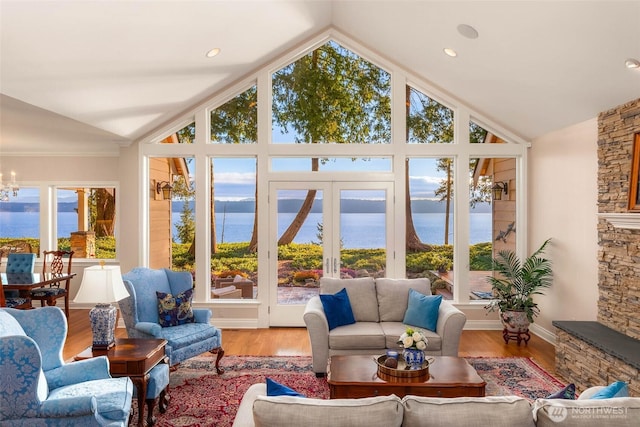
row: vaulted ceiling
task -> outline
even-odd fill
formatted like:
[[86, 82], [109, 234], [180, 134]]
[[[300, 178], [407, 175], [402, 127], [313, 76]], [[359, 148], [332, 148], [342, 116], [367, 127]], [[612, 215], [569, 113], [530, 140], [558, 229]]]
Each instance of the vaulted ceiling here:
[[[106, 142], [125, 146], [313, 36], [332, 27], [425, 80], [526, 140], [595, 117], [601, 111], [640, 97], [640, 69], [627, 69], [624, 64], [627, 58], [640, 59], [640, 1], [374, 1], [241, 1], [170, 1], [138, 0], [122, 1], [0, 0], [0, 151], [22, 151], [26, 145], [45, 148], [51, 136], [89, 146]], [[468, 38], [457, 29], [461, 23], [477, 29], [478, 38]], [[444, 48], [454, 48], [458, 54], [454, 59], [442, 53]], [[204, 55], [215, 46], [222, 52], [212, 59]]]

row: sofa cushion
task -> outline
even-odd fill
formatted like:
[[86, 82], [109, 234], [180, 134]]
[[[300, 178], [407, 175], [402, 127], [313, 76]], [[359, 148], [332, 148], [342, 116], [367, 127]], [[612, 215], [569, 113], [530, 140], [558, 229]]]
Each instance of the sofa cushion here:
[[533, 416], [538, 427], [601, 427], [605, 426], [628, 427], [637, 427], [640, 416], [640, 398], [621, 397], [608, 399], [581, 399], [575, 400], [553, 399], [539, 399], [534, 402], [533, 409]]
[[439, 309], [442, 299], [442, 295], [425, 295], [413, 289], [409, 289], [409, 294], [407, 310], [403, 320], [404, 323], [413, 325], [433, 331], [436, 331]]
[[332, 427], [336, 426], [367, 427], [373, 426], [398, 427], [402, 425], [403, 413], [402, 402], [396, 395], [356, 399], [334, 399], [330, 400], [302, 398], [289, 396], [270, 397], [266, 396], [258, 396], [253, 405], [253, 413], [256, 426], [267, 427], [297, 426]]
[[329, 330], [331, 330], [339, 326], [347, 325], [355, 323], [353, 312], [347, 292], [344, 287], [342, 290], [334, 294], [320, 294], [319, 296], [327, 319]]
[[378, 278], [375, 282], [379, 311], [380, 321], [401, 322], [403, 321], [408, 304], [409, 289], [413, 289], [425, 295], [431, 295], [429, 279], [425, 278], [409, 279], [398, 279]]
[[366, 322], [379, 322], [378, 307], [378, 302], [375, 289], [375, 284], [374, 279], [369, 277], [365, 278], [345, 279], [331, 278], [323, 277], [320, 281], [320, 294], [334, 294], [345, 288], [347, 292], [352, 308], [354, 317], [357, 322], [365, 321]]
[[378, 322], [357, 322], [353, 324], [338, 327], [330, 331], [329, 336], [329, 348], [333, 350], [377, 349], [385, 349], [385, 337], [382, 328]]
[[524, 427], [535, 427], [530, 405], [526, 399], [515, 396], [496, 396], [477, 398], [466, 397], [456, 398], [433, 398], [413, 396], [409, 395], [403, 399], [404, 411], [403, 427], [456, 427], [461, 426]]
[[385, 348], [395, 348], [400, 349], [400, 346], [397, 342], [401, 334], [406, 331], [407, 326], [409, 326], [420, 331], [427, 339], [427, 345], [426, 352], [440, 352], [442, 345], [442, 338], [435, 332], [424, 329], [416, 328], [415, 325], [408, 325], [401, 322], [380, 322], [380, 325], [383, 331], [385, 338]]

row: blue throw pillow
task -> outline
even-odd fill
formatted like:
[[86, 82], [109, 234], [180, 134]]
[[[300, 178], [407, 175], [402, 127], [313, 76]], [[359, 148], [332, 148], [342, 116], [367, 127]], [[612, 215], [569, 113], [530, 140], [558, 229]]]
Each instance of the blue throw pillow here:
[[621, 381], [617, 381], [600, 390], [591, 397], [591, 399], [604, 399], [620, 397], [628, 397], [628, 383]]
[[288, 396], [307, 397], [292, 389], [273, 380], [269, 378], [266, 378], [267, 396]]
[[335, 294], [321, 294], [319, 295], [329, 326], [329, 331], [337, 327], [355, 323], [355, 320], [346, 288], [344, 288]]
[[546, 399], [564, 399], [573, 400], [576, 398], [575, 389], [575, 384], [571, 383], [562, 389], [557, 391], [558, 392], [553, 393], [546, 397]]
[[195, 320], [192, 308], [192, 298], [193, 290], [189, 289], [175, 296], [171, 295], [173, 294], [156, 291], [158, 302], [159, 323], [161, 327], [167, 327], [176, 326], [187, 323], [194, 323]]
[[436, 332], [439, 308], [442, 300], [442, 295], [425, 295], [413, 289], [409, 290], [408, 306], [404, 318], [403, 323], [413, 326], [416, 326]]

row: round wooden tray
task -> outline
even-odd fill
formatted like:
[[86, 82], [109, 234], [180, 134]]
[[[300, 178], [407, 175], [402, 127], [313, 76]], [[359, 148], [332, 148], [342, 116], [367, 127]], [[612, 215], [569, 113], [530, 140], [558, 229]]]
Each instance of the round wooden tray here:
[[398, 368], [391, 368], [384, 365], [385, 362], [388, 356], [384, 355], [374, 358], [378, 367], [378, 377], [387, 381], [410, 380], [426, 380], [429, 376], [429, 361], [427, 360], [423, 363], [421, 369], [414, 370], [410, 370], [401, 354], [398, 357]]

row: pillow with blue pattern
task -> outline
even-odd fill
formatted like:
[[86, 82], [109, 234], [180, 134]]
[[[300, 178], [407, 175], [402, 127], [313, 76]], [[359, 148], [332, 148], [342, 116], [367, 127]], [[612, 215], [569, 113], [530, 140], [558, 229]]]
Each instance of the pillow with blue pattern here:
[[159, 325], [163, 327], [168, 327], [181, 325], [187, 323], [194, 323], [195, 321], [192, 306], [192, 299], [193, 289], [189, 289], [175, 296], [171, 295], [173, 294], [156, 291], [158, 302]]

